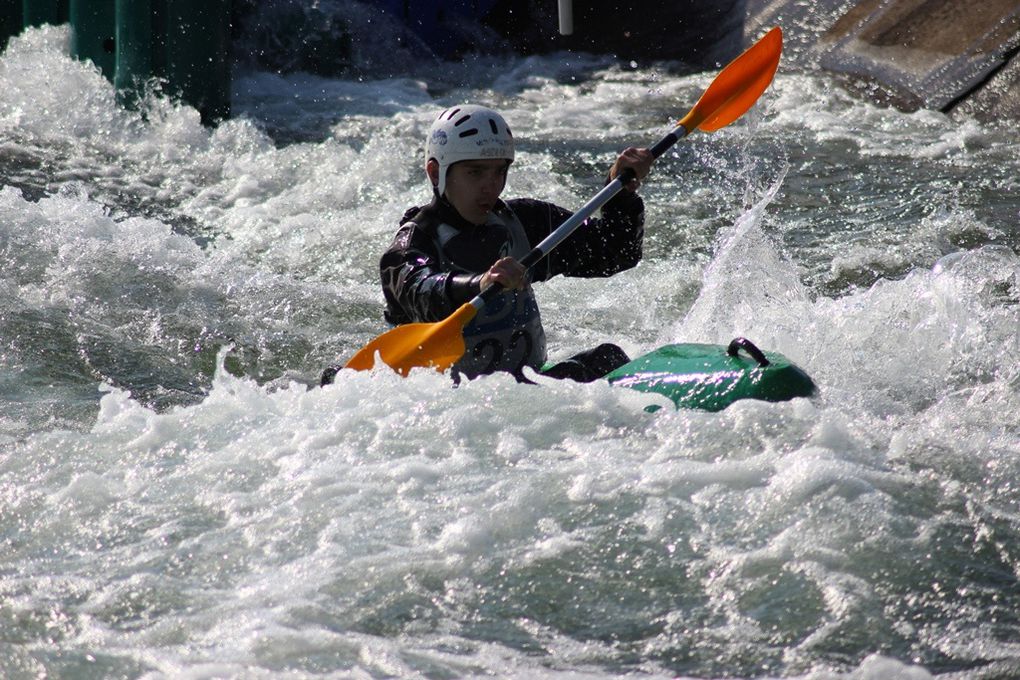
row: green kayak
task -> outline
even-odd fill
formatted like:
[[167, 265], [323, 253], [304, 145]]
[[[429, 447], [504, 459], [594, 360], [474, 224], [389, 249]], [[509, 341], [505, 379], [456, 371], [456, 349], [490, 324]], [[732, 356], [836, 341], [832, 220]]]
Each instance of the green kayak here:
[[745, 338], [736, 338], [727, 346], [707, 344], [675, 344], [667, 345], [633, 360], [605, 376], [610, 383], [640, 391], [665, 395], [679, 408], [690, 408], [711, 411], [720, 411], [739, 399], [756, 399], [775, 402], [816, 395], [818, 389], [810, 377], [781, 354], [762, 351]]

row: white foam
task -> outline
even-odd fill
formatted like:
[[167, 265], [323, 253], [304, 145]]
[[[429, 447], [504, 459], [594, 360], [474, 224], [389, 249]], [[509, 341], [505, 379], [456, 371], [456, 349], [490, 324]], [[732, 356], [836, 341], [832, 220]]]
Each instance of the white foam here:
[[[447, 375], [341, 371], [332, 387], [308, 389], [321, 365], [383, 331], [376, 262], [405, 206], [429, 200], [420, 169], [420, 142], [434, 109], [463, 98], [493, 98], [505, 103], [522, 147], [511, 178], [512, 193], [544, 195], [572, 208], [596, 188], [615, 150], [589, 150], [657, 136], [709, 81], [657, 71], [619, 72], [594, 63], [560, 66], [556, 57], [536, 58], [476, 89], [453, 87], [439, 98], [415, 80], [359, 83], [261, 75], [240, 80], [242, 117], [206, 131], [193, 110], [152, 99], [146, 117], [117, 109], [105, 79], [66, 57], [66, 30], [29, 30], [0, 60], [0, 129], [21, 150], [71, 149], [58, 164], [85, 179], [37, 202], [8, 187], [0, 191], [0, 250], [15, 254], [0, 275], [0, 322], [4, 371], [26, 371], [18, 396], [86, 401], [90, 408], [68, 421], [30, 419], [3, 425], [0, 496], [10, 571], [0, 583], [13, 621], [41, 650], [105, 652], [123, 672], [184, 677], [330, 673], [606, 677], [624, 669], [658, 677], [747, 674], [813, 678], [923, 678], [928, 670], [872, 651], [919, 647], [922, 663], [1016, 655], [976, 625], [964, 651], [948, 622], [981, 619], [980, 585], [961, 578], [934, 600], [929, 583], [988, 568], [1009, 584], [1016, 521], [1018, 260], [1008, 248], [953, 246], [969, 238], [996, 240], [1009, 234], [952, 201], [915, 221], [900, 254], [866, 243], [833, 252], [833, 277], [876, 259], [910, 271], [829, 297], [811, 287], [783, 234], [784, 187], [803, 166], [780, 151], [764, 169], [746, 156], [790, 138], [806, 145], [845, 139], [864, 158], [904, 157], [964, 165], [1009, 151], [981, 125], [953, 126], [939, 114], [908, 116], [853, 103], [824, 80], [781, 75], [761, 114], [719, 135], [693, 137], [646, 182], [649, 213], [646, 262], [610, 280], [560, 280], [539, 289], [554, 357], [611, 339], [635, 354], [671, 340], [726, 341], [739, 334], [795, 360], [820, 384], [821, 398], [787, 403], [741, 402], [718, 414], [642, 410], [653, 398], [603, 384], [522, 386], [502, 375], [453, 387]], [[161, 408], [120, 386], [125, 366], [169, 385], [178, 373], [207, 380], [192, 397]], [[137, 215], [109, 197], [121, 189], [161, 207], [166, 219]], [[568, 81], [596, 73], [590, 89]], [[106, 158], [102, 174], [81, 172]], [[292, 136], [278, 145], [266, 129]], [[951, 552], [964, 534], [976, 542]]]

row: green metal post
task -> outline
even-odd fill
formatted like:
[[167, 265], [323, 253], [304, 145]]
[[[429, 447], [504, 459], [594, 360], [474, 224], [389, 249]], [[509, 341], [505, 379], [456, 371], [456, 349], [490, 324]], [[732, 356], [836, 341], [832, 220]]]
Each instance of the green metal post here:
[[166, 0], [165, 26], [166, 30], [166, 76], [172, 89], [179, 90], [184, 101], [198, 108], [206, 124], [229, 116], [231, 71], [230, 50], [230, 26], [231, 0]]
[[144, 88], [144, 83], [153, 76], [153, 52], [156, 47], [153, 40], [153, 14], [150, 0], [115, 0], [116, 18], [116, 30], [115, 34], [116, 46], [114, 83], [121, 103], [129, 108], [136, 106]]
[[94, 62], [108, 79], [114, 81], [116, 44], [115, 35], [115, 0], [70, 0], [69, 17], [72, 29], [71, 48], [72, 55], [79, 59], [88, 59]]
[[22, 0], [0, 0], [0, 53], [5, 49], [9, 38], [19, 34], [22, 30], [24, 25]]
[[39, 26], [45, 24], [59, 25], [68, 22], [69, 18], [68, 0], [23, 0], [22, 8], [24, 27]]
[[0, 46], [23, 26], [70, 22], [73, 28], [71, 50], [77, 58], [92, 60], [114, 84], [123, 103], [129, 107], [136, 104], [146, 82], [154, 77], [165, 80], [169, 95], [176, 96], [198, 109], [205, 124], [229, 117], [231, 78], [230, 27], [232, 0], [0, 0]]

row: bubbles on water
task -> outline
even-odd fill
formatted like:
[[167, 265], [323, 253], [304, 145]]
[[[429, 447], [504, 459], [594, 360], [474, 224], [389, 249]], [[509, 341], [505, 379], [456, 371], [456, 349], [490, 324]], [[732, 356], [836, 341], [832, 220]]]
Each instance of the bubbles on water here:
[[[963, 671], [1016, 652], [996, 642], [1015, 633], [1017, 372], [1018, 263], [1003, 222], [977, 205], [956, 172], [981, 174], [990, 202], [1009, 180], [1012, 147], [980, 125], [954, 126], [938, 113], [909, 116], [858, 104], [823, 79], [781, 75], [759, 114], [714, 136], [697, 136], [662, 160], [646, 187], [649, 239], [643, 264], [613, 279], [552, 281], [539, 292], [555, 353], [615, 340], [635, 354], [672, 339], [728, 341], [736, 333], [789, 355], [822, 385], [821, 398], [781, 404], [741, 402], [719, 414], [643, 410], [645, 397], [603, 384], [522, 386], [501, 375], [453, 388], [445, 375], [344, 372], [329, 389], [307, 389], [323, 365], [383, 330], [375, 261], [406, 206], [428, 200], [420, 167], [421, 140], [431, 112], [446, 100], [492, 99], [523, 133], [511, 190], [574, 207], [599, 185], [616, 145], [652, 141], [703, 91], [709, 76], [677, 77], [655, 68], [618, 69], [584, 56], [480, 63], [464, 85], [249, 74], [237, 82], [240, 117], [207, 131], [193, 110], [153, 98], [142, 116], [117, 109], [105, 79], [66, 57], [66, 31], [41, 28], [0, 58], [0, 126], [39, 192], [0, 191], [0, 249], [10, 258], [0, 277], [0, 349], [6, 398], [52, 404], [53, 420], [6, 407], [0, 436], [4, 535], [13, 571], [5, 590], [12, 627], [39, 648], [127, 650], [103, 661], [115, 672], [453, 674], [744, 675], [820, 678], [928, 678], [923, 668]], [[60, 83], [61, 110], [38, 81], [40, 64]], [[942, 203], [930, 204], [933, 173]]]

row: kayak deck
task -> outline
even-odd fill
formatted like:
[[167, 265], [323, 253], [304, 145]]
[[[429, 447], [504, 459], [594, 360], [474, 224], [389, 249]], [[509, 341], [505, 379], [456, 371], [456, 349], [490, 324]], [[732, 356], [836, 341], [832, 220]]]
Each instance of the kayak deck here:
[[661, 394], [673, 401], [677, 408], [690, 408], [718, 412], [739, 399], [755, 399], [773, 402], [784, 401], [799, 397], [809, 397], [817, 394], [817, 387], [810, 377], [781, 354], [773, 352], [763, 352], [745, 338], [736, 338], [728, 346], [691, 343], [667, 345], [633, 360], [604, 376], [612, 384], [641, 391]]

